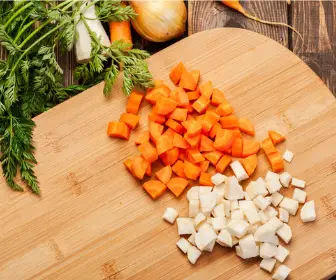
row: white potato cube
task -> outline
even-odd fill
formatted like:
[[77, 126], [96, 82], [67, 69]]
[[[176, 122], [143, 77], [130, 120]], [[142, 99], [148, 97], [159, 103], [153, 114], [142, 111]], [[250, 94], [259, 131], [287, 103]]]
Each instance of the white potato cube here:
[[225, 191], [225, 185], [223, 182], [222, 184], [214, 186], [213, 191], [216, 192], [217, 192], [218, 196], [220, 196], [222, 198], [224, 197]]
[[269, 243], [262, 243], [260, 246], [260, 257], [263, 258], [271, 258], [275, 256], [277, 251], [277, 246], [273, 244]]
[[299, 207], [299, 205], [298, 201], [295, 200], [290, 198], [284, 197], [284, 198], [281, 202], [279, 206], [287, 211], [292, 215], [295, 215]]
[[196, 186], [192, 187], [188, 190], [187, 195], [188, 202], [189, 201], [193, 199], [199, 199], [199, 191], [200, 187], [199, 186]]
[[214, 218], [211, 219], [213, 229], [216, 231], [219, 231], [225, 228], [226, 228], [226, 219], [223, 215], [222, 217], [218, 217]]
[[292, 198], [300, 203], [305, 203], [307, 194], [306, 193], [306, 192], [297, 188], [295, 188], [294, 191], [293, 196]]
[[261, 177], [259, 177], [256, 181], [256, 182], [266, 185], [266, 184], [265, 180]]
[[265, 196], [269, 193], [268, 192], [266, 188], [266, 184], [264, 182], [256, 181], [251, 181], [246, 188], [246, 191], [250, 199], [252, 199], [252, 200], [259, 195]]
[[287, 244], [288, 244], [292, 237], [292, 233], [291, 229], [288, 224], [284, 223], [283, 224], [276, 232], [277, 235]]
[[238, 200], [234, 200], [230, 201], [230, 207], [231, 211], [236, 210], [240, 208], [239, 205]]
[[213, 241], [206, 246], [203, 251], [212, 252], [216, 242], [216, 240]]
[[254, 235], [256, 231], [261, 225], [261, 223], [257, 223], [253, 225], [250, 225], [247, 231], [247, 234], [252, 234]]
[[203, 193], [207, 193], [212, 192], [212, 189], [214, 188], [207, 186], [199, 186], [199, 194]]
[[210, 214], [215, 206], [216, 206], [217, 198], [217, 193], [213, 192], [207, 192], [203, 193], [199, 193], [200, 202], [201, 208], [201, 212], [205, 214]]
[[279, 191], [280, 190], [282, 186], [279, 180], [269, 180], [268, 182], [267, 180], [266, 187], [267, 189], [270, 194], [272, 194]]
[[261, 195], [258, 195], [257, 197], [253, 199], [253, 201], [257, 207], [261, 209], [261, 210], [265, 210], [269, 205], [270, 207], [271, 202], [267, 199]]
[[280, 177], [281, 176], [277, 173], [270, 171], [268, 171], [265, 177], [265, 180], [266, 182], [271, 181], [279, 181]]
[[231, 234], [225, 229], [222, 229], [218, 235], [216, 241], [222, 246], [231, 247], [233, 246], [233, 242]]
[[256, 244], [256, 243], [252, 234], [249, 234], [239, 240], [239, 246], [244, 257], [244, 259], [249, 258], [251, 258], [259, 256], [259, 248]]
[[292, 270], [288, 268], [288, 267], [284, 265], [280, 265], [272, 277], [272, 279], [277, 280], [285, 280], [287, 278], [291, 271]]
[[189, 243], [193, 245], [197, 245], [195, 243], [195, 238], [196, 232], [191, 235], [190, 236], [188, 239]]
[[277, 247], [277, 251], [275, 256], [273, 257], [281, 263], [284, 262], [284, 261], [287, 257], [289, 255], [289, 251], [284, 247], [280, 245]]
[[232, 245], [235, 246], [239, 243], [239, 239], [237, 237], [233, 236], [232, 237]]
[[215, 217], [225, 217], [225, 211], [224, 204], [223, 202], [219, 204], [215, 206], [215, 207], [212, 212], [212, 215]]
[[272, 217], [265, 225], [269, 227], [273, 230], [275, 231], [279, 229], [283, 224], [283, 222], [276, 217]]
[[231, 219], [234, 220], [244, 220], [244, 214], [243, 210], [239, 209], [237, 210], [233, 210], [231, 213]]
[[262, 224], [268, 223], [266, 222], [270, 219], [269, 218], [265, 213], [263, 210], [260, 210], [258, 213]]
[[277, 261], [273, 258], [266, 258], [262, 259], [262, 260], [260, 264], [260, 268], [261, 268], [266, 271], [270, 273], [272, 272], [275, 266], [276, 262]]
[[280, 176], [280, 181], [283, 187], [284, 187], [288, 188], [292, 179], [292, 176], [287, 172], [283, 172]]
[[244, 206], [243, 211], [248, 221], [251, 225], [253, 225], [257, 223], [261, 222], [261, 220], [259, 216], [257, 211], [256, 211], [255, 207], [245, 207]]
[[278, 214], [277, 210], [271, 206], [267, 207], [264, 211], [265, 213], [269, 218], [270, 220], [272, 217], [276, 217]]
[[206, 216], [202, 213], [198, 213], [194, 219], [194, 225], [196, 229], [200, 224], [206, 220]]
[[235, 176], [239, 182], [245, 180], [249, 178], [249, 177], [244, 168], [240, 162], [236, 160], [230, 164], [230, 166], [233, 171], [235, 175]]
[[286, 209], [280, 208], [279, 209], [279, 219], [283, 222], [284, 222], [288, 223], [289, 219], [289, 215], [288, 211], [284, 210]]
[[189, 246], [191, 246], [189, 242], [184, 238], [182, 236], [181, 240], [180, 238], [176, 244], [181, 251], [186, 254], [188, 250]]
[[199, 257], [200, 257], [201, 253], [200, 249], [199, 251], [195, 246], [189, 246], [187, 254], [188, 258], [188, 261], [189, 259], [190, 263], [195, 264]]
[[215, 241], [216, 241], [217, 237], [216, 233], [215, 232], [212, 228], [202, 228], [196, 233], [195, 237], [195, 241], [196, 245], [199, 250], [203, 251], [206, 246]]
[[257, 229], [254, 235], [255, 240], [258, 242], [264, 242], [273, 243], [271, 244], [277, 243], [277, 241], [275, 237], [275, 232], [273, 228], [264, 224]]
[[316, 218], [315, 205], [314, 200], [312, 200], [310, 201], [305, 203], [302, 208], [300, 213], [300, 217], [303, 222], [310, 222], [315, 220]]
[[246, 191], [245, 193], [244, 191], [244, 197], [246, 201], [251, 201], [251, 199]]
[[283, 159], [289, 163], [291, 163], [292, 160], [294, 156], [293, 152], [292, 152], [288, 150], [286, 150], [283, 155]]
[[279, 192], [276, 192], [271, 195], [272, 201], [271, 201], [273, 205], [274, 207], [275, 205], [275, 207], [279, 205], [283, 198], [283, 194], [282, 196]]
[[224, 205], [225, 217], [229, 218], [230, 216], [231, 209], [231, 205], [230, 201], [226, 200], [224, 200], [222, 201]]
[[306, 188], [305, 187], [306, 182], [302, 180], [296, 178], [292, 178], [292, 181], [291, 182], [294, 187], [302, 188]]
[[259, 210], [258, 208], [253, 201], [240, 200], [238, 202], [239, 204], [239, 208], [243, 210], [244, 209], [250, 208], [254, 208], [256, 211]]
[[172, 224], [174, 223], [179, 214], [177, 210], [173, 208], [169, 207], [167, 207], [162, 217], [164, 220]]
[[217, 185], [219, 185], [225, 182], [228, 182], [228, 180], [227, 176], [224, 175], [220, 173], [217, 173], [211, 177], [211, 179], [212, 183], [216, 186]]
[[231, 220], [227, 225], [227, 229], [231, 235], [236, 237], [239, 238], [243, 237], [247, 232], [249, 225], [248, 223], [242, 220]]
[[229, 200], [231, 201], [234, 200], [243, 199], [244, 197], [244, 192], [242, 187], [237, 180], [237, 178], [233, 176], [229, 177], [229, 183], [227, 184], [225, 184], [224, 197]]
[[205, 221], [201, 223], [196, 229], [198, 231], [200, 231], [202, 229], [213, 229], [211, 224], [210, 224]]
[[271, 205], [272, 201], [272, 197], [271, 196], [267, 196], [264, 198], [270, 202]]
[[192, 217], [193, 218], [197, 216], [197, 215], [200, 211], [200, 201], [197, 199], [193, 199], [189, 201], [189, 217]]
[[192, 218], [177, 218], [176, 221], [177, 221], [178, 233], [180, 235], [189, 234], [193, 234], [195, 231], [193, 220]]
[[216, 195], [216, 205], [217, 205], [221, 204], [223, 199], [223, 195], [214, 190], [213, 189], [213, 193], [217, 194]]

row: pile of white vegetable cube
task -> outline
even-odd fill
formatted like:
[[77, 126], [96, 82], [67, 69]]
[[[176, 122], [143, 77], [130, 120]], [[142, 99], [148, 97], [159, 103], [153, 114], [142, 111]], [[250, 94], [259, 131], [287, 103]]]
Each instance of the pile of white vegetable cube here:
[[[230, 165], [236, 176], [228, 177], [218, 173], [211, 177], [214, 187], [195, 186], [188, 190], [187, 196], [189, 203], [189, 217], [178, 217], [179, 213], [174, 208], [167, 208], [162, 218], [172, 224], [177, 220], [178, 234], [183, 237], [176, 243], [180, 250], [186, 254], [191, 263], [194, 265], [204, 250], [211, 253], [216, 243], [222, 246], [235, 248], [237, 255], [244, 259], [262, 257], [260, 267], [271, 274], [277, 261], [283, 263], [289, 254], [288, 250], [279, 244], [279, 238], [288, 245], [292, 237], [292, 231], [288, 223], [290, 215], [296, 215], [300, 203], [304, 204], [301, 209], [300, 216], [303, 222], [314, 221], [316, 217], [314, 201], [306, 201], [305, 182], [292, 177], [287, 171], [280, 175], [269, 171], [264, 179], [260, 178], [247, 184], [245, 193], [239, 181], [247, 179], [239, 173], [239, 161]], [[280, 265], [274, 274], [272, 279], [285, 280], [291, 271], [286, 265]], [[285, 197], [279, 192], [282, 187], [288, 188], [290, 184], [296, 188], [292, 198]], [[275, 207], [280, 207], [277, 211]]]

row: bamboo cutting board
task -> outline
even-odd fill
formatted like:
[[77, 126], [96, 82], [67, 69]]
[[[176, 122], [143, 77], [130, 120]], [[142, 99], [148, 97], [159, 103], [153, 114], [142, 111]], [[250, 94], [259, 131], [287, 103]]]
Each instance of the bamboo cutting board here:
[[[166, 207], [176, 207], [182, 216], [187, 216], [187, 203], [184, 195], [178, 200], [168, 191], [157, 201], [153, 202], [124, 167], [122, 161], [138, 153], [133, 140], [147, 125], [147, 116], [150, 106], [144, 103], [141, 109], [141, 122], [129, 142], [107, 138], [106, 133], [107, 122], [118, 119], [125, 108], [126, 98], [121, 92], [119, 84], [114, 87], [113, 97], [109, 100], [105, 100], [102, 93], [103, 86], [99, 85], [56, 107], [36, 118], [35, 140], [37, 147], [36, 156], [39, 162], [36, 170], [42, 190], [41, 199], [27, 192], [22, 194], [9, 190], [1, 177], [0, 193], [0, 279], [163, 279], [269, 279], [270, 275], [260, 270], [258, 260], [244, 261], [238, 258], [232, 250], [217, 245], [212, 254], [204, 253], [194, 267], [174, 245], [178, 238], [176, 225], [172, 226], [162, 221], [161, 217]], [[156, 79], [164, 79], [170, 85], [168, 74], [172, 67], [182, 60], [189, 69], [200, 69], [203, 82], [211, 79], [215, 87], [223, 90], [235, 109], [237, 115], [250, 118], [256, 126], [256, 139], [265, 139], [268, 129], [274, 129], [286, 135], [287, 141], [278, 147], [282, 151], [287, 148], [295, 153], [294, 161], [285, 168], [292, 174], [307, 181], [308, 200], [316, 200], [317, 220], [312, 223], [303, 224], [298, 216], [289, 218], [294, 236], [287, 248], [292, 252], [285, 262], [292, 270], [291, 279], [320, 279], [329, 277], [336, 272], [336, 193], [335, 189], [336, 173], [336, 110], [335, 99], [318, 77], [297, 57], [279, 44], [264, 36], [244, 30], [225, 28], [198, 33], [179, 42], [149, 58], [150, 69]], [[264, 176], [268, 168], [265, 157], [260, 153], [257, 173], [252, 177]], [[291, 196], [293, 191], [291, 187], [284, 195]]]

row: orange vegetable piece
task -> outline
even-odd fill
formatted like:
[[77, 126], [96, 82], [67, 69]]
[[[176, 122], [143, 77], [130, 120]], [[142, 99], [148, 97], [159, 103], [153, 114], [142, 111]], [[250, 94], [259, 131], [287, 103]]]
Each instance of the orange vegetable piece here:
[[187, 94], [184, 90], [183, 88], [179, 87], [178, 86], [175, 90], [176, 94], [176, 100], [178, 103], [177, 107], [187, 107], [189, 103], [189, 99]]
[[184, 172], [184, 162], [182, 160], [178, 160], [172, 167], [173, 172], [178, 176], [184, 178], [186, 178], [186, 176]]
[[192, 106], [194, 110], [201, 114], [206, 111], [210, 103], [210, 99], [203, 95], [201, 95], [193, 104]]
[[151, 164], [149, 164], [145, 172], [145, 175], [150, 176], [152, 175], [152, 169]]
[[132, 159], [128, 159], [123, 162], [125, 166], [131, 174], [132, 172]]
[[133, 90], [130, 95], [128, 99], [128, 102], [126, 107], [126, 111], [127, 113], [131, 113], [137, 115], [143, 98], [144, 97], [142, 93], [136, 92], [138, 91]]
[[146, 94], [147, 94], [151, 92], [156, 88], [164, 84], [163, 80], [154, 80], [154, 86], [153, 88], [149, 88], [146, 90]]
[[212, 175], [208, 173], [201, 172], [199, 180], [199, 184], [202, 186], [214, 186], [214, 185], [211, 180]]
[[185, 139], [184, 139], [182, 135], [175, 133], [173, 137], [173, 146], [181, 149], [185, 149], [187, 148], [187, 144]]
[[168, 189], [177, 197], [179, 197], [188, 185], [189, 183], [186, 179], [178, 177], [174, 177], [176, 178], [172, 178], [167, 184]]
[[188, 115], [187, 120], [187, 121], [191, 120], [195, 120], [195, 119], [192, 115]]
[[240, 160], [247, 174], [250, 176], [253, 174], [256, 168], [258, 163], [256, 154], [254, 154], [252, 155]]
[[196, 83], [196, 87], [199, 81], [200, 75], [200, 71], [198, 70], [194, 70], [190, 71], [191, 76], [193, 77]]
[[212, 140], [207, 137], [203, 135], [201, 135], [200, 144], [200, 152], [206, 152], [215, 151], [214, 144]]
[[200, 142], [201, 135], [200, 133], [194, 136], [190, 136], [187, 132], [184, 136], [184, 138], [189, 146], [193, 148], [198, 147], [198, 146]]
[[230, 116], [224, 116], [220, 118], [220, 122], [222, 126], [222, 128], [226, 129], [230, 129], [238, 127], [238, 121], [237, 117], [233, 115], [228, 115]]
[[168, 119], [166, 122], [166, 126], [167, 126], [175, 131], [176, 133], [181, 134], [182, 134], [184, 130], [183, 126], [174, 120], [172, 119]]
[[173, 138], [176, 133], [173, 129], [169, 128], [165, 131], [166, 132], [162, 134], [165, 135], [173, 139]]
[[272, 168], [272, 171], [275, 172], [280, 172], [284, 170], [284, 162], [279, 152], [278, 151], [276, 152], [271, 154], [267, 156]]
[[213, 91], [213, 86], [211, 81], [209, 81], [203, 84], [199, 87], [201, 95], [202, 95], [208, 98], [209, 100], [211, 96]]
[[231, 153], [233, 157], [242, 157], [243, 149], [243, 139], [239, 138], [235, 138], [233, 143], [232, 146], [232, 153]]
[[214, 87], [212, 94], [211, 104], [214, 106], [219, 106], [220, 104], [227, 103], [227, 101], [225, 97], [223, 92], [215, 88]]
[[270, 138], [266, 138], [266, 139], [262, 141], [262, 147], [264, 151], [267, 156], [271, 154], [276, 153], [277, 151], [271, 139]]
[[186, 90], [194, 91], [196, 89], [197, 85], [197, 83], [193, 76], [192, 76], [190, 72], [189, 72], [185, 69], [183, 69], [182, 72], [181, 78], [179, 84], [179, 86]]
[[196, 180], [199, 176], [201, 171], [200, 167], [186, 160], [184, 162], [184, 172], [187, 178], [192, 180]]
[[189, 101], [197, 100], [201, 95], [198, 87], [195, 91], [191, 91], [187, 92], [188, 97]]
[[164, 128], [162, 125], [154, 122], [150, 122], [149, 125], [149, 129], [150, 137], [154, 144], [155, 144], [158, 138], [162, 135]]
[[183, 70], [185, 70], [185, 68], [183, 64], [183, 63], [180, 62], [178, 65], [173, 68], [169, 76], [173, 83], [176, 85], [179, 83], [182, 75]]
[[132, 171], [132, 174], [137, 178], [141, 180], [142, 180], [148, 167], [148, 166], [150, 163], [142, 157], [140, 156], [136, 156], [132, 161], [131, 167]]
[[215, 123], [217, 123], [220, 118], [221, 117], [214, 112], [212, 111], [207, 111], [203, 118], [202, 123], [202, 131], [205, 133], [209, 133], [212, 127]]
[[231, 157], [227, 155], [223, 155], [221, 159], [218, 162], [216, 166], [216, 171], [220, 173], [224, 173], [224, 172], [228, 166], [229, 166], [232, 161], [232, 158]]
[[199, 121], [195, 121], [191, 120], [188, 125], [187, 130], [188, 135], [192, 137], [198, 135], [196, 134], [200, 134], [202, 130], [202, 123]]
[[186, 159], [186, 153], [185, 149], [179, 149], [179, 159], [183, 161]]
[[168, 97], [176, 101], [177, 103], [178, 99], [178, 98], [176, 90], [174, 90], [170, 92]]
[[156, 143], [156, 147], [158, 155], [160, 155], [173, 148], [173, 138], [171, 136], [164, 134], [157, 139]]
[[210, 162], [207, 160], [205, 160], [203, 161], [198, 164], [201, 169], [201, 172], [207, 172]]
[[130, 136], [130, 128], [123, 122], [110, 122], [108, 125], [107, 133], [109, 137], [116, 138], [125, 139], [123, 140], [128, 140]]
[[155, 162], [158, 158], [158, 156], [157, 149], [150, 144], [149, 142], [146, 142], [138, 146], [138, 148], [143, 158], [149, 162], [150, 163], [151, 163]]
[[205, 159], [204, 157], [197, 148], [191, 148], [187, 150], [187, 156], [189, 161], [193, 163], [198, 163], [204, 161]]
[[222, 128], [220, 124], [219, 123], [215, 123], [212, 127], [209, 133], [209, 137], [211, 138], [215, 138], [215, 137], [217, 134], [218, 130], [221, 130]]
[[244, 158], [253, 154], [257, 154], [260, 149], [260, 142], [250, 139], [243, 139], [243, 150], [242, 157], [244, 157]]
[[189, 103], [187, 107], [187, 110], [189, 114], [193, 112], [194, 108], [193, 110], [192, 104]]
[[160, 158], [163, 162], [165, 166], [168, 165], [173, 165], [179, 158], [179, 149], [175, 147], [174, 148], [160, 155]]
[[155, 173], [156, 177], [164, 184], [167, 184], [171, 178], [172, 174], [172, 169], [170, 165], [168, 165], [166, 166]]
[[216, 110], [216, 113], [221, 116], [227, 116], [233, 113], [234, 111], [233, 107], [229, 104], [227, 103], [223, 103], [219, 105]]
[[177, 108], [169, 115], [169, 119], [173, 119], [177, 121], [186, 121], [188, 112], [187, 109], [181, 108]]
[[136, 115], [129, 113], [123, 113], [120, 118], [119, 121], [124, 122], [130, 129], [134, 129], [138, 123], [140, 119], [141, 118], [137, 115]]
[[233, 132], [234, 138], [242, 138], [241, 132], [240, 132], [239, 128], [235, 128], [233, 129], [229, 129]]
[[223, 153], [228, 155], [232, 155], [232, 146], [231, 148], [224, 150]]
[[170, 92], [171, 92], [170, 88], [166, 85], [162, 84], [164, 85], [161, 85], [152, 89], [149, 93], [146, 94], [145, 99], [145, 100], [154, 105], [159, 98], [159, 97], [163, 96], [164, 97], [169, 97]]
[[161, 182], [157, 180], [150, 180], [143, 184], [143, 187], [146, 191], [152, 198], [152, 199], [156, 199], [164, 193], [167, 187]]
[[139, 145], [150, 140], [150, 135], [149, 131], [145, 131], [140, 134], [139, 135], [135, 141], [135, 144], [138, 145]]
[[233, 136], [233, 132], [230, 130], [224, 129], [220, 129], [222, 130], [218, 130], [217, 133], [214, 143], [214, 148], [219, 151], [224, 151], [228, 149], [232, 146], [234, 138]]
[[205, 158], [206, 159], [214, 166], [216, 166], [219, 161], [223, 155], [221, 152], [218, 151], [215, 151], [211, 152], [203, 153], [203, 155]]
[[240, 118], [238, 121], [238, 126], [240, 130], [241, 131], [246, 134], [253, 136], [255, 135], [255, 131], [253, 123], [248, 119], [246, 118]]
[[148, 116], [149, 121], [151, 121], [161, 124], [163, 124], [166, 120], [165, 116], [161, 115], [158, 114], [152, 111]]
[[158, 114], [165, 115], [166, 115], [174, 111], [177, 105], [177, 103], [175, 100], [162, 96], [160, 96], [156, 102], [155, 107], [154, 105], [153, 111]]
[[270, 138], [274, 145], [278, 144], [284, 141], [285, 141], [285, 137], [279, 133], [275, 131], [268, 131], [269, 138]]

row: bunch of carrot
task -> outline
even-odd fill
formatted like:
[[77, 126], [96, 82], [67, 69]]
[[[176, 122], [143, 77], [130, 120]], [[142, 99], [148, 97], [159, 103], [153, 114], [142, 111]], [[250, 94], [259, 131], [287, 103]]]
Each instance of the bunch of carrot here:
[[[248, 119], [235, 117], [233, 108], [226, 99], [223, 92], [213, 87], [211, 80], [198, 86], [201, 72], [197, 70], [189, 71], [180, 63], [170, 72], [170, 78], [177, 87], [172, 90], [160, 80], [156, 80], [154, 88], [147, 90], [144, 99], [154, 106], [148, 117], [149, 121], [149, 129], [141, 134], [135, 142], [138, 147], [140, 155], [132, 159], [127, 159], [124, 163], [133, 176], [141, 180], [146, 176], [152, 176], [152, 165], [160, 159], [166, 166], [154, 174], [158, 180], [150, 180], [142, 185], [154, 200], [164, 193], [167, 188], [179, 197], [191, 180], [199, 180], [199, 184], [205, 186], [212, 186], [211, 178], [212, 174], [207, 170], [211, 164], [217, 172], [223, 173], [232, 161], [232, 157], [239, 158], [249, 176], [254, 172], [257, 166], [257, 155], [262, 143], [253, 139], [255, 132], [252, 122]], [[133, 91], [129, 98], [126, 113], [122, 115], [119, 122], [109, 123], [108, 136], [129, 139], [130, 129], [134, 128], [140, 119], [137, 115], [143, 94]], [[274, 145], [284, 140], [283, 136], [271, 130], [267, 139], [263, 141], [263, 149], [267, 156], [274, 172], [280, 172], [283, 168], [283, 162], [279, 152], [275, 149]], [[244, 134], [249, 136], [244, 138]]]

